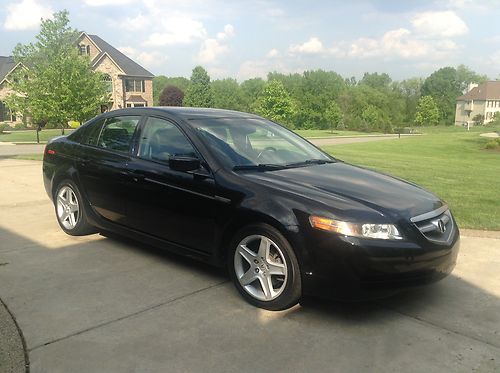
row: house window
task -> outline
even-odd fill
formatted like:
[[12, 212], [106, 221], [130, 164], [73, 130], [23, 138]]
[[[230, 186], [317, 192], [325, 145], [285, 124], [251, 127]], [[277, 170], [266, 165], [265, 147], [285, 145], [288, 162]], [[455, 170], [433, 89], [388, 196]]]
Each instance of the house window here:
[[102, 78], [103, 81], [105, 82], [107, 89], [108, 92], [111, 93], [113, 89], [112, 77], [108, 74], [104, 74]]
[[134, 79], [126, 79], [125, 82], [125, 88], [126, 92], [145, 92], [145, 84], [144, 80]]
[[90, 46], [88, 45], [80, 45], [78, 46], [79, 50], [79, 54], [82, 55], [90, 55]]
[[4, 102], [0, 101], [0, 122], [6, 121], [7, 122], [15, 122], [16, 120], [16, 115], [13, 113], [11, 111], [5, 104]]

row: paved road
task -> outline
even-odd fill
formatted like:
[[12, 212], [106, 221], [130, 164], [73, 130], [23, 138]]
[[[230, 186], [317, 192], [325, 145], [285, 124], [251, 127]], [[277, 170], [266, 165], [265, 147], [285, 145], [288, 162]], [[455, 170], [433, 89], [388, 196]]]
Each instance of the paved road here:
[[34, 154], [43, 153], [46, 144], [27, 144], [25, 145], [0, 145], [0, 157], [25, 154]]
[[[398, 138], [398, 135], [385, 135], [381, 136], [350, 137], [324, 138], [314, 138], [309, 140], [318, 146], [332, 145], [353, 143], [362, 142], [378, 141], [383, 140], [394, 139]], [[0, 157], [25, 154], [32, 154], [43, 153], [45, 145], [43, 144], [39, 145], [35, 144], [13, 145], [2, 145], [0, 142]]]
[[0, 296], [14, 314], [26, 338], [32, 372], [257, 372], [335, 371], [340, 372], [499, 372], [500, 368], [500, 238], [478, 237], [475, 232], [464, 232], [462, 239], [462, 248], [454, 274], [434, 286], [411, 291], [384, 301], [348, 305], [320, 302], [282, 312], [263, 311], [246, 304], [228, 281], [224, 273], [194, 262], [125, 240], [100, 236], [72, 237], [64, 235], [56, 223], [51, 205], [42, 187], [39, 162], [0, 159], [0, 263], [8, 263], [0, 267]]

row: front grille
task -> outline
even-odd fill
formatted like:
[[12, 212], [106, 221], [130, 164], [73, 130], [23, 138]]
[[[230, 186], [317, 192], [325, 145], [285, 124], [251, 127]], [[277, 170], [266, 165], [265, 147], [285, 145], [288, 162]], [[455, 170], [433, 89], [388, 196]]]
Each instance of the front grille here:
[[424, 236], [430, 241], [441, 243], [448, 243], [453, 239], [454, 225], [453, 219], [450, 211], [446, 205], [440, 208], [431, 212], [414, 217], [410, 219]]

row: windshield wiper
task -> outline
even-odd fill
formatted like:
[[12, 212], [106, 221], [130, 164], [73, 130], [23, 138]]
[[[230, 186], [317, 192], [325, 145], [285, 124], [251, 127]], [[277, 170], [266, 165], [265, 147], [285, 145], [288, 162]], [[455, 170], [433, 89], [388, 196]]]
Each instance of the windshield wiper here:
[[289, 168], [292, 167], [297, 167], [311, 165], [316, 164], [320, 164], [335, 163], [335, 161], [330, 159], [310, 159], [300, 162], [290, 163], [285, 165], [285, 167]]
[[280, 170], [286, 168], [286, 166], [277, 164], [258, 164], [256, 165], [237, 165], [233, 167], [234, 172], [235, 171], [242, 170], [254, 170], [261, 171]]

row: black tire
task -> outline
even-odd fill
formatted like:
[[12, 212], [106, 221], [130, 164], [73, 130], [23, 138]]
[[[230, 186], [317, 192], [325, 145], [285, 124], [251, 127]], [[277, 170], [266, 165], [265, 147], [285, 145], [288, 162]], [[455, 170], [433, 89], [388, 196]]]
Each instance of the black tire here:
[[[242, 296], [251, 304], [257, 307], [269, 310], [276, 311], [287, 309], [297, 304], [302, 294], [302, 288], [300, 270], [298, 260], [292, 247], [285, 237], [275, 228], [266, 224], [260, 223], [250, 225], [243, 228], [236, 233], [231, 243], [227, 259], [228, 269], [232, 280], [235, 286]], [[254, 236], [263, 236], [271, 240], [276, 246], [272, 246], [274, 251], [277, 246], [280, 251], [281, 257], [285, 260], [286, 276], [279, 294], [276, 298], [269, 300], [263, 300], [249, 293], [240, 282], [237, 273], [235, 255], [238, 255], [237, 250], [240, 244], [247, 238]], [[263, 291], [263, 287], [259, 281], [255, 280], [249, 286], [256, 287], [260, 286]]]
[[[81, 236], [96, 233], [98, 230], [89, 223], [87, 218], [85, 202], [81, 194], [77, 185], [71, 180], [67, 179], [60, 182], [56, 189], [54, 196], [54, 203], [56, 218], [61, 228], [66, 234], [74, 236]], [[64, 189], [68, 190], [68, 188], [74, 193], [74, 197], [77, 201], [79, 212], [75, 215], [76, 217], [74, 226], [70, 227], [62, 221], [58, 209], [58, 197], [61, 191]]]

